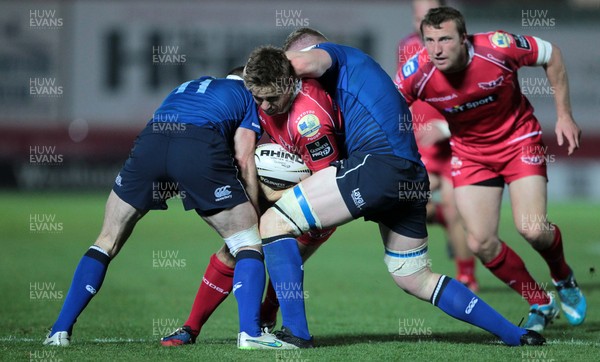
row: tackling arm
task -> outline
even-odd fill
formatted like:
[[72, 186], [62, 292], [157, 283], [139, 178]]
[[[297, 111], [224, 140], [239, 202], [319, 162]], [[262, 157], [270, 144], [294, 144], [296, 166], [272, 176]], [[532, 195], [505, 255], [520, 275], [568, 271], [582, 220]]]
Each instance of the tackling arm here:
[[552, 44], [552, 53], [549, 61], [544, 67], [547, 77], [554, 90], [554, 97], [556, 105], [557, 115], [557, 123], [555, 129], [559, 146], [562, 146], [566, 137], [568, 144], [568, 155], [572, 154], [575, 149], [579, 148], [581, 133], [580, 129], [573, 119], [572, 111], [570, 102], [568, 78], [562, 55], [560, 49]]
[[332, 60], [330, 56], [326, 51], [319, 49], [312, 49], [308, 51], [287, 51], [286, 55], [290, 61], [298, 77], [317, 78], [321, 77], [332, 65]]
[[250, 200], [259, 214], [258, 195], [259, 189], [254, 154], [256, 143], [256, 133], [249, 129], [238, 127], [234, 136], [234, 145], [235, 159], [240, 169], [242, 178], [245, 184], [245, 188]]

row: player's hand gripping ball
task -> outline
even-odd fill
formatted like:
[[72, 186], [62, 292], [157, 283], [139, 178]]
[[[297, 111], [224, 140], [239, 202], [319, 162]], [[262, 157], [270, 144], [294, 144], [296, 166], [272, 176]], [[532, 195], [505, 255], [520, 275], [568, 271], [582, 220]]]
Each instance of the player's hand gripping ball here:
[[259, 180], [266, 185], [275, 190], [279, 190], [286, 189], [293, 186], [310, 175], [310, 171], [300, 156], [286, 151], [282, 146], [274, 143], [266, 143], [258, 146], [255, 151], [255, 159]]

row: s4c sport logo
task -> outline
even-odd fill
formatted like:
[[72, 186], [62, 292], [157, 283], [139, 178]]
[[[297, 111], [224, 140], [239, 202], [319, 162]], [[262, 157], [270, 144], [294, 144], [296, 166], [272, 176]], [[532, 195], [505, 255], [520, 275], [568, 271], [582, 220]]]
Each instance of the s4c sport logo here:
[[445, 108], [444, 112], [452, 114], [458, 113], [477, 108], [484, 105], [494, 102], [498, 99], [498, 96], [494, 94], [488, 95], [490, 96], [473, 101], [466, 102], [462, 104], [451, 107]]

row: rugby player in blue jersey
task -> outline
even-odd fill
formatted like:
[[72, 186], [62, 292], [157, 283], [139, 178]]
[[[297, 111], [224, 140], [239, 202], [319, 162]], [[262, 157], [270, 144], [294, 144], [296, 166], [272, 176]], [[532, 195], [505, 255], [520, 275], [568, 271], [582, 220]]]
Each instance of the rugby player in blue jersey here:
[[99, 237], [82, 258], [75, 272], [72, 283], [60, 313], [45, 341], [44, 345], [69, 346], [74, 323], [92, 298], [100, 289], [109, 263], [118, 253], [132, 232], [137, 222], [150, 210], [167, 210], [166, 199], [179, 195], [186, 210], [194, 209], [204, 220], [218, 232], [236, 260], [234, 275], [234, 294], [238, 302], [239, 322], [238, 349], [278, 349], [297, 348], [261, 331], [259, 324], [259, 310], [265, 283], [265, 273], [259, 233], [257, 208], [258, 186], [254, 161], [254, 150], [260, 130], [256, 105], [239, 76], [231, 76], [226, 79], [204, 77], [184, 83], [172, 91], [137, 138], [129, 158], [118, 175], [106, 205], [104, 221]]
[[[344, 117], [346, 158], [314, 174], [283, 194], [280, 200], [263, 214], [260, 220], [260, 229], [267, 268], [275, 288], [287, 285], [303, 286], [303, 265], [294, 237], [308, 231], [337, 226], [361, 217], [378, 223], [385, 248], [384, 260], [392, 277], [398, 286], [408, 293], [422, 300], [427, 300], [451, 316], [482, 328], [496, 335], [507, 345], [540, 345], [546, 341], [540, 334], [513, 325], [462, 284], [447, 276], [434, 273], [430, 270], [427, 254], [426, 206], [429, 196], [429, 183], [426, 170], [420, 160], [410, 122], [411, 118], [407, 105], [390, 78], [375, 61], [358, 49], [331, 43], [323, 43], [308, 51], [294, 52], [271, 47], [259, 47], [250, 56], [245, 68], [244, 79], [246, 85], [253, 95], [264, 93], [291, 77], [317, 78], [339, 106]], [[314, 347], [308, 328], [302, 294], [300, 290], [291, 297], [279, 299], [282, 316], [282, 330], [275, 333], [278, 338], [301, 348]]]

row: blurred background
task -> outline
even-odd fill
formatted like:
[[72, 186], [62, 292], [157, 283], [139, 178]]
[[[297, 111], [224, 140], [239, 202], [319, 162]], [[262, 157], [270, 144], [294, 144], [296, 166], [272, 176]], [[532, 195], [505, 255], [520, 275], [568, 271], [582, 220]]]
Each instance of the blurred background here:
[[[24, 1], [0, 1], [0, 188], [25, 191], [70, 190], [109, 190], [136, 136], [171, 89], [183, 82], [204, 75], [221, 76], [235, 66], [243, 64], [252, 48], [262, 44], [282, 45], [287, 34], [298, 27], [307, 26], [322, 30], [332, 41], [361, 48], [377, 60], [392, 77], [395, 73], [398, 41], [412, 31], [411, 1], [276, 1], [160, 1], [156, 0], [106, 1]], [[530, 99], [543, 126], [548, 152], [550, 201], [577, 199], [600, 203], [600, 62], [600, 0], [538, 1], [473, 1], [448, 1], [465, 14], [469, 33], [501, 29], [518, 34], [534, 35], [558, 45], [563, 51], [568, 70], [574, 116], [583, 130], [582, 148], [569, 158], [565, 148], [558, 148], [554, 134], [555, 112], [552, 89], [541, 68], [522, 69], [519, 74], [522, 90]]]

